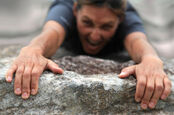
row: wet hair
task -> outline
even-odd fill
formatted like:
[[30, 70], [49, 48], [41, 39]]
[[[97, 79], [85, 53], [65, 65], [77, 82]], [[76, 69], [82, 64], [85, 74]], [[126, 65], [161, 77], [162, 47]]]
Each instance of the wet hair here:
[[99, 7], [109, 7], [107, 8], [111, 9], [111, 11], [115, 13], [118, 17], [122, 19], [123, 17], [124, 19], [125, 13], [127, 0], [76, 0], [77, 4], [77, 10], [81, 9], [83, 5], [91, 5]]

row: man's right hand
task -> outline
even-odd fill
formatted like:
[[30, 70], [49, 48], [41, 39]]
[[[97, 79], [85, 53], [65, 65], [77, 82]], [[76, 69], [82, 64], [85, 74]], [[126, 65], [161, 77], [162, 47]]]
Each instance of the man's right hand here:
[[57, 64], [50, 60], [44, 57], [39, 50], [40, 49], [35, 48], [23, 47], [21, 51], [18, 57], [17, 57], [8, 71], [6, 75], [6, 80], [7, 82], [11, 82], [13, 78], [14, 73], [15, 74], [14, 89], [14, 93], [17, 95], [22, 95], [23, 100], [24, 99], [28, 99], [30, 95], [30, 94], [35, 95], [37, 94], [38, 90], [38, 86], [39, 78], [45, 69], [48, 69], [55, 73], [63, 74], [63, 70], [60, 68], [59, 68]]

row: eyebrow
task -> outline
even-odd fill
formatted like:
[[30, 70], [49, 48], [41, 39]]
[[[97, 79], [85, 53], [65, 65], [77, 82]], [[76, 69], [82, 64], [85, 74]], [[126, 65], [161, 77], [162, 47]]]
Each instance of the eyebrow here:
[[92, 21], [91, 19], [86, 16], [81, 17], [84, 19], [86, 19]]
[[[107, 22], [102, 25], [113, 25], [114, 23], [114, 21], [109, 21], [111, 22]], [[91, 19], [86, 16], [83, 16], [83, 19], [86, 19], [92, 21]]]
[[104, 24], [105, 25], [113, 25], [114, 23], [115, 22], [111, 21]]

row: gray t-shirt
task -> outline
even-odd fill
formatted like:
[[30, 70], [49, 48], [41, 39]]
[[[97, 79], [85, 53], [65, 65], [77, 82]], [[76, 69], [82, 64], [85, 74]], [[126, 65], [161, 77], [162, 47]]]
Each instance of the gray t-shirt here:
[[[47, 15], [46, 21], [53, 20], [57, 22], [63, 26], [66, 32], [66, 38], [63, 44], [63, 45], [68, 47], [66, 48], [70, 50], [72, 49], [75, 49], [75, 53], [76, 52], [80, 54], [85, 54], [85, 52], [83, 52], [81, 44], [78, 36], [78, 32], [76, 27], [76, 23], [75, 16], [74, 18], [72, 7], [73, 9], [73, 0], [55, 0], [53, 4], [51, 6], [48, 12], [48, 17]], [[120, 51], [124, 49], [123, 44], [123, 42], [126, 36], [131, 33], [134, 32], [141, 32], [145, 33], [144, 28], [142, 22], [138, 14], [135, 10], [131, 5], [132, 4], [128, 3], [125, 15], [125, 19], [124, 20], [119, 26], [115, 34], [111, 40], [99, 54], [104, 55], [107, 53], [116, 52]], [[67, 44], [69, 45], [66, 45]]]

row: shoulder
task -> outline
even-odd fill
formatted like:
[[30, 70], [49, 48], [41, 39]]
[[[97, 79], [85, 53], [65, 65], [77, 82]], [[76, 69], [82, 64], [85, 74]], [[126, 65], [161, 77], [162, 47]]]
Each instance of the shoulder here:
[[52, 7], [58, 4], [63, 4], [68, 6], [72, 6], [74, 2], [74, 0], [54, 0], [52, 6]]

